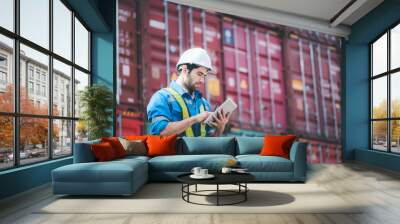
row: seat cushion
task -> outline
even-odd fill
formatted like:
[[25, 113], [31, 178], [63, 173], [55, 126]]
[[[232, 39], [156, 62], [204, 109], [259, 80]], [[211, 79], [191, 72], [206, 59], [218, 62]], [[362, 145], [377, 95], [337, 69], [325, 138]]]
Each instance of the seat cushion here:
[[208, 169], [213, 172], [219, 171], [227, 162], [227, 161], [231, 159], [236, 159], [230, 155], [211, 154], [206, 155], [185, 155], [163, 156], [155, 157], [149, 160], [149, 170], [152, 172], [158, 171], [169, 172], [190, 172], [193, 167], [202, 167]]
[[236, 155], [253, 154], [258, 154], [260, 153], [262, 148], [263, 148], [264, 142], [264, 137], [236, 137], [237, 145], [236, 151]]
[[293, 163], [289, 160], [282, 157], [272, 156], [249, 155], [239, 155], [235, 157], [238, 160], [239, 164], [242, 168], [246, 168], [251, 172], [292, 172], [293, 170]]
[[193, 155], [206, 154], [219, 154], [234, 155], [235, 151], [235, 142], [233, 137], [200, 137], [202, 138], [196, 137], [182, 137], [178, 143], [177, 149], [177, 154]]
[[66, 182], [130, 182], [135, 173], [140, 172], [147, 172], [147, 162], [137, 159], [126, 160], [128, 159], [123, 159], [114, 161], [102, 162], [80, 163], [72, 164], [57, 168], [52, 172], [53, 176], [53, 181]]

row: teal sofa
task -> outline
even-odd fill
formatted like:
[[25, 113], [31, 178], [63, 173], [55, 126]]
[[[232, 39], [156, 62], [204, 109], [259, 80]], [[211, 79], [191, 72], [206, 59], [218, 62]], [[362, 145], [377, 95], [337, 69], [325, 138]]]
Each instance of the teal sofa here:
[[228, 161], [233, 159], [237, 161], [241, 168], [246, 168], [260, 182], [306, 182], [306, 143], [296, 141], [292, 146], [289, 159], [273, 156], [258, 156], [263, 145], [263, 137], [185, 137], [177, 139], [177, 155], [152, 157], [140, 156], [129, 156], [121, 159], [105, 162], [96, 162], [89, 145], [99, 142], [95, 141], [75, 144], [74, 157], [74, 163], [52, 170], [52, 185], [54, 194], [81, 195], [132, 195], [143, 185], [148, 182], [176, 181], [176, 177], [181, 174], [190, 172], [193, 167], [199, 166], [208, 169], [212, 172], [218, 172]]

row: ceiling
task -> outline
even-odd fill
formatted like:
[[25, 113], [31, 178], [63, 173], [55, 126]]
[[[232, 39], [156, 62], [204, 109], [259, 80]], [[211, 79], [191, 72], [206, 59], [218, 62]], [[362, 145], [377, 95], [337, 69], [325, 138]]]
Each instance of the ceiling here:
[[252, 0], [250, 1], [236, 0], [171, 0], [169, 1], [178, 3], [238, 16], [290, 26], [318, 31], [344, 37], [347, 37], [350, 33], [350, 26], [378, 5], [384, 0]]

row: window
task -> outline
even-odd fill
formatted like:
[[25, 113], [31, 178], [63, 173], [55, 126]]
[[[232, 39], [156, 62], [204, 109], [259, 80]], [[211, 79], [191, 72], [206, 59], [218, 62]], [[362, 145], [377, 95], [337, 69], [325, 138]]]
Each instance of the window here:
[[29, 94], [33, 94], [34, 92], [34, 85], [32, 81], [29, 81], [28, 84], [28, 88]]
[[40, 93], [40, 84], [36, 84], [36, 95], [38, 95], [39, 97]]
[[14, 18], [14, 9], [13, 11], [14, 5], [14, 0], [1, 0], [0, 3], [0, 26], [11, 31], [15, 30], [14, 29], [13, 16]]
[[33, 68], [32, 66], [29, 66], [29, 72], [28, 70], [29, 78], [29, 79], [33, 80], [34, 79], [34, 75]]
[[371, 98], [371, 149], [395, 153], [400, 153], [400, 91], [398, 87], [400, 83], [400, 23], [398, 25], [388, 30], [370, 45], [371, 59], [371, 77], [370, 75], [371, 88], [370, 92]]
[[[90, 67], [90, 32], [87, 27], [77, 16], [66, 1], [58, 0], [0, 0], [0, 59], [0, 83], [6, 83], [7, 88], [0, 89], [0, 122], [2, 129], [0, 133], [0, 170], [8, 169], [61, 157], [72, 155], [73, 146], [79, 131], [79, 139], [86, 140], [87, 136], [86, 126], [75, 127], [80, 115], [73, 106], [79, 101], [79, 91], [82, 86], [88, 86], [91, 74]], [[19, 94], [15, 94], [15, 90], [19, 90]], [[20, 130], [14, 134], [14, 129]], [[14, 20], [20, 22], [14, 24]], [[20, 58], [16, 62], [14, 58]]]

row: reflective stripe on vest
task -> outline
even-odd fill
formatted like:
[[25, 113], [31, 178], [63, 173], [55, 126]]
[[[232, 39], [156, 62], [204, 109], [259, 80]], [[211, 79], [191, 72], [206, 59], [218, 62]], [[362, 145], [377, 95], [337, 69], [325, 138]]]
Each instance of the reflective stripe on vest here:
[[[172, 95], [177, 101], [180, 106], [182, 111], [182, 115], [183, 119], [186, 119], [190, 117], [189, 114], [189, 112], [186, 104], [181, 95], [173, 89], [168, 87], [169, 88], [163, 88]], [[188, 127], [185, 131], [186, 136], [189, 137], [194, 137], [194, 133], [192, 127]], [[202, 137], [206, 136], [206, 131], [205, 124], [203, 123], [201, 123], [201, 135]], [[205, 110], [203, 103], [202, 103], [200, 107], [200, 112], [204, 112]]]

